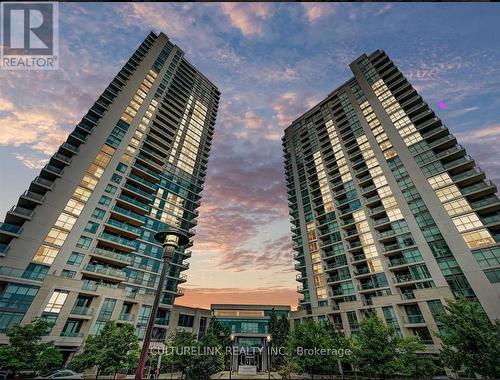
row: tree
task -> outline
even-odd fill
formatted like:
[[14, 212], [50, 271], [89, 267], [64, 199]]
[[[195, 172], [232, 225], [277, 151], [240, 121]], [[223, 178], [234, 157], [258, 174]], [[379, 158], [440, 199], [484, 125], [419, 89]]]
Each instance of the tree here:
[[[227, 353], [227, 348], [232, 347], [233, 341], [232, 343], [231, 336], [232, 332], [230, 328], [221, 324], [215, 317], [212, 317], [208, 326], [206, 334], [210, 333], [216, 337], [221, 348]], [[224, 369], [229, 369], [230, 365], [231, 355], [225, 355], [224, 360]]]
[[197, 346], [197, 342], [194, 334], [183, 331], [176, 331], [175, 333], [169, 336], [167, 343], [167, 353], [164, 357], [163, 362], [166, 368], [173, 372], [176, 371], [181, 371], [182, 377], [191, 370], [191, 368], [194, 364], [193, 356], [190, 351], [187, 351], [186, 348], [190, 349]]
[[13, 326], [7, 333], [9, 340], [9, 345], [0, 347], [0, 368], [5, 368], [13, 370], [32, 369], [38, 373], [44, 373], [59, 368], [63, 362], [63, 358], [61, 352], [53, 344], [53, 342], [41, 343], [41, 337], [47, 335], [53, 325], [54, 324], [43, 319], [35, 319], [33, 322], [22, 326], [18, 325]]
[[464, 369], [469, 377], [477, 374], [487, 378], [500, 378], [500, 324], [498, 320], [492, 323], [478, 302], [471, 301], [462, 297], [456, 300], [449, 301], [445, 308], [447, 312], [441, 316], [439, 321], [443, 323], [442, 332], [438, 335], [442, 341], [441, 358], [445, 366], [457, 372]]
[[[315, 373], [332, 373], [336, 371], [336, 357], [332, 354], [335, 349], [333, 340], [325, 323], [319, 321], [307, 320], [294, 328], [290, 334], [286, 346], [286, 367], [290, 368], [296, 371], [310, 373], [313, 378]], [[324, 349], [323, 354], [318, 352]]]
[[[288, 318], [284, 315], [278, 318], [273, 308], [269, 321], [269, 333], [272, 337], [271, 346], [278, 349], [285, 346], [290, 332], [290, 326]], [[277, 355], [275, 354], [271, 356], [272, 362], [272, 368], [277, 368], [281, 367], [284, 363], [284, 357], [281, 355]]]
[[76, 356], [70, 364], [71, 368], [77, 371], [82, 371], [89, 368], [96, 367], [97, 371], [96, 377], [100, 374], [114, 374], [123, 369], [132, 370], [137, 362], [139, 351], [138, 339], [133, 326], [129, 324], [119, 326], [113, 321], [108, 321], [97, 335], [93, 336], [89, 335], [85, 342], [82, 352]]
[[222, 346], [220, 345], [219, 336], [214, 335], [213, 331], [208, 331], [201, 340], [197, 342], [196, 347], [198, 347], [200, 355], [196, 355], [193, 357], [192, 364], [188, 369], [186, 373], [186, 378], [191, 379], [209, 379], [214, 374], [223, 370], [224, 368], [224, 355]]
[[437, 357], [435, 356], [422, 354], [425, 350], [425, 346], [418, 342], [416, 337], [413, 336], [409, 337], [403, 337], [398, 340], [396, 349], [397, 353], [396, 360], [396, 367], [398, 373], [413, 379], [428, 378], [438, 373], [440, 369], [437, 363]]
[[373, 376], [382, 377], [387, 377], [393, 375], [397, 370], [397, 365], [395, 359], [397, 355], [397, 342], [398, 338], [393, 328], [384, 324], [382, 320], [375, 316], [371, 316], [360, 321], [359, 333], [351, 338], [353, 355], [353, 363], [360, 372], [370, 378]]

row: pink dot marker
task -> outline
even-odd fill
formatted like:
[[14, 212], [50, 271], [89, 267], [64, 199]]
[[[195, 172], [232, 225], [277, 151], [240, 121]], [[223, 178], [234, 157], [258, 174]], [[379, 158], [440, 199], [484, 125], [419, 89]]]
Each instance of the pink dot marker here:
[[439, 108], [441, 109], [445, 109], [446, 107], [446, 103], [444, 101], [440, 101], [438, 104]]

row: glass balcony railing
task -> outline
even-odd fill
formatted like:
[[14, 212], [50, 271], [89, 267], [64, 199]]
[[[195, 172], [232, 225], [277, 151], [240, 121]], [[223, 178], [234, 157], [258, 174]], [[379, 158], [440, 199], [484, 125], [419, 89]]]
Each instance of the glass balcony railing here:
[[115, 205], [112, 209], [113, 210], [120, 213], [121, 214], [125, 215], [142, 222], [144, 223], [146, 220], [147, 219], [143, 216], [134, 212]]
[[78, 306], [74, 306], [71, 311], [71, 314], [77, 315], [88, 316], [92, 316], [94, 312], [94, 309], [89, 307]]
[[3, 231], [18, 235], [22, 230], [22, 226], [19, 226], [7, 223], [0, 223], [0, 231]]
[[124, 201], [132, 204], [138, 207], [147, 212], [149, 209], [148, 205], [144, 204], [144, 203], [137, 200], [133, 198], [123, 194], [120, 194], [120, 195], [118, 198]]
[[101, 248], [97, 248], [97, 247], [93, 249], [93, 252], [98, 255], [106, 257], [129, 264], [131, 261], [131, 256], [128, 255], [123, 253], [120, 253], [108, 250]]
[[91, 264], [87, 264], [84, 269], [85, 270], [91, 272], [100, 274], [108, 276], [116, 277], [122, 279], [124, 279], [126, 275], [123, 271], [109, 267]]
[[103, 232], [98, 236], [101, 238], [118, 243], [119, 244], [129, 247], [133, 249], [135, 248], [135, 244], [133, 240], [131, 240], [115, 235], [104, 232]]
[[108, 220], [106, 223], [106, 224], [120, 228], [124, 230], [126, 230], [138, 235], [140, 235], [141, 231], [141, 229], [137, 227], [121, 222], [112, 219], [108, 219]]
[[405, 323], [409, 324], [424, 323], [425, 323], [424, 317], [421, 315], [415, 314], [417, 315], [410, 315], [404, 316], [404, 319]]

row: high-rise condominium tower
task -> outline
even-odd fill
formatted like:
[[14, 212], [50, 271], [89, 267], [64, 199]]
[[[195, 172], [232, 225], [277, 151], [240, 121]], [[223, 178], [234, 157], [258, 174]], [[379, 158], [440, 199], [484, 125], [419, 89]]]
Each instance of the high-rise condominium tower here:
[[495, 195], [496, 186], [485, 178], [484, 174], [384, 52], [377, 51], [369, 56], [364, 55], [351, 64], [354, 77], [333, 92], [324, 100], [294, 122], [286, 129], [283, 143], [294, 245], [299, 293], [303, 294], [298, 315], [327, 318], [349, 334], [356, 331], [360, 319], [368, 313], [375, 312], [405, 335], [416, 335], [425, 344], [439, 344], [432, 332], [440, 328], [435, 316], [443, 312], [443, 301], [462, 295], [479, 300], [491, 319], [500, 318], [500, 201]]
[[[135, 324], [139, 338], [144, 334], [161, 268], [162, 248], [154, 239], [155, 231], [175, 226], [193, 237], [207, 165], [220, 94], [217, 88], [184, 58], [184, 53], [163, 34], [150, 33], [61, 146], [8, 213], [0, 229], [0, 342], [7, 343], [5, 332], [12, 324], [29, 322], [38, 316], [55, 322], [49, 337], [63, 350], [70, 352], [77, 350], [86, 335], [98, 332], [108, 320]], [[184, 272], [189, 266], [185, 261], [192, 253], [182, 247], [176, 253], [171, 263], [152, 338], [163, 339], [169, 322], [169, 312], [176, 297], [184, 295], [178, 284], [187, 281]]]

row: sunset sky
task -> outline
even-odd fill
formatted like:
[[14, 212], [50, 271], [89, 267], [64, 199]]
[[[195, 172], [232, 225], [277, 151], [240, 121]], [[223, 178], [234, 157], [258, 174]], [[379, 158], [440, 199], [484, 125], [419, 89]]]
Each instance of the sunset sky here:
[[289, 123], [351, 77], [348, 64], [363, 53], [381, 49], [389, 55], [492, 180], [500, 184], [500, 51], [499, 46], [500, 4], [484, 3], [386, 3], [337, 4], [319, 3], [215, 3], [151, 4], [144, 3], [82, 4], [60, 3], [59, 8], [60, 32], [59, 71], [0, 71], [0, 213], [2, 218], [64, 139], [93, 103], [150, 30], [164, 33], [184, 50], [189, 61], [218, 86], [222, 93], [207, 177], [188, 276], [186, 295], [178, 300], [179, 304], [206, 307], [211, 303], [263, 303], [296, 304], [297, 297], [282, 159], [281, 136]]

